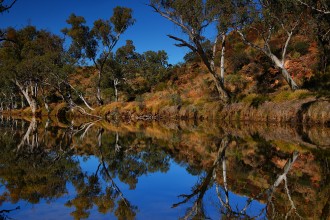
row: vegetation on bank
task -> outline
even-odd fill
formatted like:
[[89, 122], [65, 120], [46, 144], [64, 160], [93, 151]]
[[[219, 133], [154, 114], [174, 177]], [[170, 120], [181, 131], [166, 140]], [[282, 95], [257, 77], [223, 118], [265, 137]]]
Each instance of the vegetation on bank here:
[[[27, 26], [20, 29], [9, 27], [1, 31], [0, 40], [0, 84], [0, 104], [1, 111], [9, 111], [13, 114], [54, 115], [61, 115], [64, 105], [66, 110], [92, 116], [110, 116], [116, 112], [138, 116], [167, 116], [179, 114], [180, 118], [218, 117], [222, 110], [239, 103], [253, 109], [258, 109], [269, 102], [292, 106], [296, 100], [326, 100], [329, 96], [330, 68], [328, 64], [330, 60], [329, 3], [322, 0], [306, 2], [298, 1], [252, 1], [246, 0], [206, 1], [191, 1], [188, 5], [186, 0], [172, 1], [163, 1], [151, 0], [149, 4], [149, 8], [181, 28], [187, 39], [169, 35], [179, 47], [188, 47], [191, 51], [186, 54], [183, 64], [169, 65], [166, 51], [148, 51], [141, 53], [135, 52], [134, 39], [126, 41], [125, 45], [114, 50], [122, 35], [134, 22], [133, 12], [130, 8], [115, 7], [109, 20], [97, 20], [89, 27], [84, 17], [72, 14], [67, 20], [68, 26], [62, 30], [64, 36], [59, 36], [33, 26]], [[205, 28], [213, 29], [216, 34], [215, 39], [205, 35]], [[64, 48], [65, 37], [71, 39], [69, 49]], [[8, 10], [10, 5], [6, 7], [1, 2], [1, 12]], [[300, 108], [305, 112], [307, 103], [301, 102]]]

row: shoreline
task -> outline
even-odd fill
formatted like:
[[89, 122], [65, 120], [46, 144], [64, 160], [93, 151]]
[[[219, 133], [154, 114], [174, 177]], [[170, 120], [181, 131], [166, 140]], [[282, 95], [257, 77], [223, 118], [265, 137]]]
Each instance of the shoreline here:
[[[197, 120], [215, 121], [219, 122], [223, 121], [230, 122], [252, 122], [275, 123], [304, 124], [310, 125], [319, 124], [330, 127], [330, 101], [323, 98], [310, 97], [303, 99], [278, 102], [267, 101], [257, 106], [253, 106], [250, 104], [241, 102], [229, 104], [224, 106], [217, 102], [208, 102], [201, 105], [170, 105], [157, 108], [157, 106], [150, 105], [148, 106], [140, 102], [114, 102], [110, 104], [98, 107], [93, 111], [88, 112], [102, 119], [110, 121], [114, 120], [129, 121], [141, 121], [160, 120]], [[47, 116], [52, 117], [65, 118], [69, 120], [75, 118], [93, 118], [93, 116], [84, 114], [75, 110], [69, 112], [65, 110], [66, 106], [64, 102], [59, 104], [53, 105], [51, 110], [48, 114], [44, 109], [39, 109], [34, 117], [42, 117]], [[21, 110], [1, 111], [0, 115], [7, 116], [33, 116], [27, 107], [26, 109]]]

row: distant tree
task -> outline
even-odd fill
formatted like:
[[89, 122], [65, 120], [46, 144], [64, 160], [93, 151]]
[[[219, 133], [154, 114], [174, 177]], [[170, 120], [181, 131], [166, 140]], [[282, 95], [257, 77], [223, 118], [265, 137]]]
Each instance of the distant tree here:
[[10, 41], [1, 42], [0, 51], [1, 62], [0, 69], [1, 76], [8, 82], [15, 84], [28, 103], [33, 114], [35, 114], [38, 106], [38, 92], [47, 76], [52, 70], [53, 64], [57, 64], [60, 59], [61, 55], [63, 40], [47, 31], [43, 30], [38, 30], [33, 26], [28, 26], [19, 30], [15, 30], [11, 28], [6, 29], [7, 33], [10, 33]]
[[161, 51], [147, 51], [142, 54], [142, 70], [141, 75], [145, 78], [148, 83], [148, 90], [150, 90], [152, 86], [153, 86], [162, 81], [165, 76], [166, 76], [168, 63], [168, 57], [167, 53], [163, 50], [159, 50]]
[[[4, 1], [5, 0], [0, 0], [0, 14], [4, 12], [9, 10], [15, 3], [18, 0], [14, 0], [10, 2], [12, 3], [5, 4]], [[8, 39], [6, 36], [6, 32], [4, 30], [0, 29], [0, 42], [5, 40], [9, 40]]]
[[116, 53], [114, 54], [114, 58], [113, 60], [114, 62], [110, 71], [112, 72], [111, 76], [108, 78], [112, 79], [114, 89], [115, 93], [115, 100], [118, 101], [118, 87], [120, 84], [122, 88], [127, 91], [132, 90], [131, 87], [128, 82], [136, 77], [138, 70], [139, 69], [141, 65], [141, 61], [140, 54], [135, 51], [135, 47], [132, 40], [127, 40], [125, 45], [117, 49]]
[[[215, 53], [211, 57], [207, 55], [205, 48], [203, 46], [204, 41], [205, 43], [206, 38], [203, 34], [204, 29], [209, 26], [216, 21], [215, 12], [208, 9], [208, 1], [196, 0], [191, 1], [185, 0], [179, 0], [175, 1], [167, 0], [151, 0], [149, 6], [153, 8], [159, 14], [181, 28], [181, 30], [189, 37], [189, 42], [183, 39], [172, 35], [167, 35], [172, 39], [176, 40], [178, 43], [174, 45], [181, 47], [187, 47], [199, 55], [211, 74], [214, 80], [220, 99], [224, 102], [228, 102], [229, 98], [228, 92], [226, 90], [223, 81], [220, 76], [216, 72], [214, 63], [214, 59]], [[215, 45], [216, 43], [219, 37], [216, 37]]]
[[[276, 67], [280, 69], [284, 78], [291, 88], [293, 90], [300, 88], [293, 79], [284, 65], [286, 59], [288, 47], [293, 36], [303, 18], [300, 8], [295, 1], [279, 0], [260, 0], [258, 1], [246, 1], [243, 5], [241, 1], [235, 1], [236, 13], [236, 30], [241, 37], [244, 43], [263, 53], [268, 57], [269, 57]], [[284, 33], [282, 49], [280, 57], [276, 55], [273, 48], [271, 47], [270, 42], [276, 33], [278, 34], [282, 32]], [[256, 41], [255, 42], [249, 39], [249, 34], [251, 33], [256, 34], [261, 41], [260, 43]]]
[[158, 51], [147, 51], [141, 54], [136, 51], [132, 40], [127, 40], [125, 45], [117, 49], [115, 53], [110, 55], [104, 70], [104, 79], [102, 82], [102, 88], [108, 88], [110, 87], [114, 89], [115, 100], [118, 100], [118, 90], [120, 90], [126, 94], [128, 99], [134, 99], [136, 96], [145, 92], [151, 91], [151, 88], [161, 81], [167, 76], [168, 70], [168, 56], [166, 52], [162, 50]]
[[119, 40], [120, 36], [126, 31], [128, 27], [134, 24], [134, 20], [132, 16], [132, 9], [117, 6], [119, 7], [114, 8], [112, 17], [108, 20], [104, 20], [100, 19], [95, 21], [92, 28], [88, 27], [84, 18], [83, 17], [72, 14], [66, 22], [72, 27], [63, 29], [62, 32], [72, 38], [71, 50], [76, 57], [83, 59], [87, 59], [91, 60], [98, 71], [97, 90], [97, 96], [98, 104], [102, 106], [103, 102], [101, 95], [101, 82], [104, 69], [108, 59], [110, 58], [111, 52]]

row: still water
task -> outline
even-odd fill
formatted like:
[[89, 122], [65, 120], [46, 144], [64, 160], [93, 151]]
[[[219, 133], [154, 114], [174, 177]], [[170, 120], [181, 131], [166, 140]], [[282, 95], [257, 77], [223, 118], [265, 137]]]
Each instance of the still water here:
[[1, 118], [0, 127], [0, 219], [175, 219], [328, 219], [330, 210], [330, 170], [329, 166], [330, 152], [330, 128], [322, 127], [293, 127], [286, 125], [267, 125], [245, 124], [233, 125], [202, 122], [159, 122], [113, 123], [104, 121], [86, 122], [61, 122], [56, 119], [49, 120]]

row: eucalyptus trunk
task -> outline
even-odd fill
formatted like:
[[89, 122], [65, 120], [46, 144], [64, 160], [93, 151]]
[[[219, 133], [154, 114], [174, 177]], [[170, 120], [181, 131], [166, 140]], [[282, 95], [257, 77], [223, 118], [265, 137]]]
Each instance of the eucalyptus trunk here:
[[101, 96], [101, 84], [102, 70], [100, 70], [98, 71], [98, 75], [97, 90], [97, 97], [98, 105], [103, 105], [104, 103]]
[[198, 53], [202, 59], [203, 62], [206, 66], [213, 77], [214, 82], [219, 95], [219, 97], [224, 103], [228, 103], [229, 99], [229, 97], [228, 93], [225, 88], [224, 84], [219, 75], [216, 73], [214, 63], [214, 59], [210, 62], [206, 55], [201, 47], [200, 46], [197, 50]]
[[118, 102], [118, 92], [117, 85], [119, 84], [119, 80], [117, 79], [115, 79], [114, 82], [115, 97], [115, 101]]
[[292, 90], [294, 91], [300, 88], [298, 86], [291, 76], [287, 70], [284, 65], [284, 62], [282, 62], [273, 54], [269, 54], [269, 56], [277, 68], [278, 67], [280, 69], [282, 74], [284, 78], [290, 87], [291, 89]]
[[226, 40], [226, 36], [223, 32], [222, 37], [221, 53], [220, 66], [220, 75], [222, 83], [224, 83], [225, 67], [225, 46]]
[[37, 91], [36, 90], [34, 87], [31, 91], [32, 94], [29, 94], [29, 92], [27, 88], [26, 89], [16, 80], [14, 80], [15, 85], [16, 84], [23, 95], [28, 103], [31, 109], [32, 114], [35, 115], [38, 107], [37, 98], [36, 100], [36, 95], [33, 94]]

